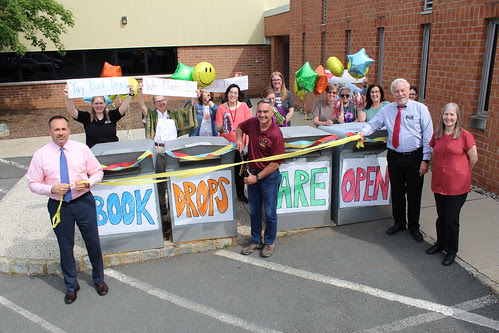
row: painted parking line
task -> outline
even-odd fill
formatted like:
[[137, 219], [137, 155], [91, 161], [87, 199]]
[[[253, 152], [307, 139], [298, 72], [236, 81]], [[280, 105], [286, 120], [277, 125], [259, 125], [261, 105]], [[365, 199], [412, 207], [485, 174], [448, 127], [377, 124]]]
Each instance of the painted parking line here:
[[0, 194], [7, 194], [8, 192], [8, 190], [2, 189], [0, 187]]
[[0, 162], [2, 163], [9, 164], [16, 167], [20, 168], [24, 170], [28, 170], [28, 167], [22, 164], [18, 163], [14, 161], [4, 160], [6, 159], [0, 158]]
[[1, 296], [0, 297], [0, 304], [1, 304], [13, 311], [26, 318], [32, 322], [41, 326], [47, 330], [54, 333], [65, 333], [65, 331], [57, 327], [46, 321], [40, 317], [22, 308]]
[[265, 260], [258, 259], [225, 250], [219, 250], [214, 254], [256, 266], [279, 272], [330, 285], [363, 293], [368, 295], [403, 304], [448, 316], [471, 323], [493, 329], [499, 330], [499, 321], [451, 307], [428, 301], [411, 297], [400, 295], [377, 288], [345, 280], [335, 278], [294, 268], [275, 263]]
[[257, 324], [249, 322], [245, 320], [229, 314], [219, 311], [215, 309], [176, 295], [159, 288], [157, 288], [151, 285], [112, 269], [109, 268], [104, 271], [106, 275], [128, 285], [136, 288], [158, 298], [176, 305], [199, 313], [231, 325], [253, 332], [280, 332], [266, 328]]
[[[394, 322], [386, 324], [359, 332], [360, 333], [381, 333], [394, 332], [414, 327], [445, 318], [446, 316], [437, 313], [429, 312], [427, 313], [410, 317]], [[487, 307], [496, 303], [499, 301], [496, 295], [488, 295], [487, 296], [455, 305], [454, 307], [466, 311], [471, 311]]]

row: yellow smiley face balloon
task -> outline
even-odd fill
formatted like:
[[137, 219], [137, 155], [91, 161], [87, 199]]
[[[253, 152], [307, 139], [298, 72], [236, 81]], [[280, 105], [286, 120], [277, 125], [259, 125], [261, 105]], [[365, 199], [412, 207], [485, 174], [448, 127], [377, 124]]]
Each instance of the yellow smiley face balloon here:
[[193, 70], [192, 75], [193, 80], [197, 82], [199, 87], [203, 88], [209, 85], [214, 81], [216, 74], [214, 67], [209, 63], [207, 62], [201, 62], [196, 65]]

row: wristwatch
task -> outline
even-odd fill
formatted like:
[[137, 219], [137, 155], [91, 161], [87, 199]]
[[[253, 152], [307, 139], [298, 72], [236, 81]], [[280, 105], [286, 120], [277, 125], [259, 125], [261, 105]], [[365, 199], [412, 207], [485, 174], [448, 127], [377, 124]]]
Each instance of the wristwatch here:
[[134, 95], [134, 93], [129, 93], [128, 95], [133, 97]]
[[260, 177], [259, 174], [256, 174], [255, 176], [258, 183], [260, 181]]
[[424, 160], [422, 161], [428, 164], [430, 161], [431, 160]]

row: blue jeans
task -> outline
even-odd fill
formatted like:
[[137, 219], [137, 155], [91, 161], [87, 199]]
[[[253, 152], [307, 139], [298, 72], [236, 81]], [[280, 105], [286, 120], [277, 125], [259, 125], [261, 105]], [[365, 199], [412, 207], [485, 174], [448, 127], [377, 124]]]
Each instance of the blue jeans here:
[[248, 186], [248, 192], [251, 222], [251, 244], [259, 244], [261, 240], [262, 224], [262, 204], [264, 208], [266, 219], [266, 226], [264, 238], [264, 244], [273, 244], [275, 240], [277, 232], [277, 200], [278, 192], [281, 180], [281, 174], [278, 170], [256, 183]]

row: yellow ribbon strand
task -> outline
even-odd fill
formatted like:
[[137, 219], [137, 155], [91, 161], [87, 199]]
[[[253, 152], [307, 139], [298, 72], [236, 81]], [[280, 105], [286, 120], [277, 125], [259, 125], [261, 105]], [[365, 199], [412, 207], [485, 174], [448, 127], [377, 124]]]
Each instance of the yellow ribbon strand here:
[[[324, 143], [316, 146], [306, 148], [292, 152], [266, 157], [249, 161], [245, 161], [236, 163], [225, 164], [217, 166], [204, 167], [191, 169], [171, 171], [160, 173], [138, 176], [122, 178], [118, 180], [110, 180], [99, 183], [101, 185], [117, 186], [147, 184], [156, 183], [168, 180], [168, 178], [181, 178], [190, 177], [240, 165], [246, 163], [265, 161], [272, 161], [296, 157], [320, 150], [330, 148], [348, 143], [349, 142], [361, 139], [359, 135], [353, 135], [355, 136], [348, 137], [333, 141]], [[152, 180], [152, 178], [163, 178], [159, 179]], [[147, 179], [149, 181], [142, 181]]]
[[168, 154], [171, 156], [176, 158], [188, 160], [193, 161], [199, 161], [214, 158], [219, 156], [234, 149], [234, 145], [233, 144], [229, 144], [229, 145], [223, 147], [205, 156], [191, 156], [187, 155], [183, 156], [178, 156], [174, 154]]
[[[63, 201], [64, 194], [63, 193], [60, 197], [59, 204], [56, 212], [52, 218], [52, 228], [55, 229], [60, 222], [61, 221], [60, 214], [61, 209]], [[77, 183], [91, 183], [88, 181], [80, 181]], [[74, 184], [70, 184], [69, 187], [76, 185]], [[67, 190], [70, 191], [70, 189]]]

